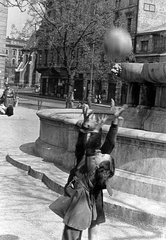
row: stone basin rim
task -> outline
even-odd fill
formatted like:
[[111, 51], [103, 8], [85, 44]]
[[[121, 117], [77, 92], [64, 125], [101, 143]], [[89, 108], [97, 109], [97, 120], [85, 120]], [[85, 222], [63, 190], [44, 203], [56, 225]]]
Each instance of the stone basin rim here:
[[[76, 123], [83, 118], [73, 118], [65, 116], [65, 115], [74, 113], [78, 114], [82, 113], [82, 110], [80, 109], [71, 109], [73, 110], [67, 109], [43, 109], [45, 110], [41, 110], [36, 113], [39, 118], [47, 120], [54, 122], [61, 122], [65, 124], [74, 125], [76, 126]], [[130, 138], [138, 140], [138, 139], [143, 141], [147, 140], [151, 142], [166, 144], [166, 133], [160, 133], [147, 131], [143, 130], [133, 129], [129, 128], [119, 127], [118, 137], [119, 136], [125, 138]], [[109, 129], [109, 125], [106, 125], [106, 123], [103, 127], [103, 132], [104, 134], [107, 133]]]

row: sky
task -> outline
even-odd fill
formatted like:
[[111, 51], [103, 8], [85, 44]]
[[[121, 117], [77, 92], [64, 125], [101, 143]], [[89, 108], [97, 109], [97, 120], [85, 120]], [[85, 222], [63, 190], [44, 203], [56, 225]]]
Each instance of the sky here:
[[12, 24], [16, 24], [15, 25], [18, 30], [21, 30], [23, 27], [26, 21], [26, 20], [28, 17], [27, 11], [22, 13], [18, 8], [14, 7], [10, 7], [8, 10], [8, 15], [7, 30], [7, 36], [10, 36], [11, 30], [11, 29]]

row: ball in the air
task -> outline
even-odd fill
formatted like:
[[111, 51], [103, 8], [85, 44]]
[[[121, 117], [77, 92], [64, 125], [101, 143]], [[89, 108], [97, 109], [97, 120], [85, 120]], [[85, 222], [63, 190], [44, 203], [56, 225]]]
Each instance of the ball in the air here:
[[131, 53], [132, 49], [132, 42], [130, 34], [124, 29], [122, 28], [115, 28], [108, 32], [105, 38], [104, 46], [106, 53], [112, 57], [124, 57], [129, 54]]

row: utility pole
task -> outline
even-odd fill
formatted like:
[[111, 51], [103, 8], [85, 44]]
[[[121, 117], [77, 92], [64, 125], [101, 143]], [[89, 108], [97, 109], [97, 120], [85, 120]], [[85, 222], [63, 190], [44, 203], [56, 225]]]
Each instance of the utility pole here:
[[[94, 55], [95, 45], [93, 40], [92, 51], [92, 60], [91, 65], [90, 80], [89, 90], [88, 99], [88, 104], [91, 109], [92, 102], [93, 90], [93, 83], [94, 67]], [[95, 4], [92, 0], [91, 3], [91, 8], [92, 10], [91, 15], [93, 19], [95, 16], [95, 12], [96, 2]], [[93, 39], [94, 41], [94, 38]]]
[[92, 102], [93, 90], [93, 80], [94, 66], [94, 44], [93, 42], [92, 51], [92, 58], [91, 67], [90, 82], [89, 89], [88, 100], [88, 104], [91, 109]]

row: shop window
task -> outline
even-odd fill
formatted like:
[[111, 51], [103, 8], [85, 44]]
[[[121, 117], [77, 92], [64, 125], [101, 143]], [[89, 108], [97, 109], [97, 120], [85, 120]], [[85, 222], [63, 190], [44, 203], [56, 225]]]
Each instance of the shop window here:
[[155, 5], [153, 4], [144, 3], [144, 11], [155, 12]]
[[141, 41], [141, 51], [146, 52], [148, 51], [148, 41]]

